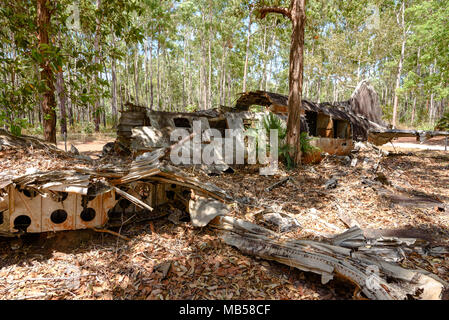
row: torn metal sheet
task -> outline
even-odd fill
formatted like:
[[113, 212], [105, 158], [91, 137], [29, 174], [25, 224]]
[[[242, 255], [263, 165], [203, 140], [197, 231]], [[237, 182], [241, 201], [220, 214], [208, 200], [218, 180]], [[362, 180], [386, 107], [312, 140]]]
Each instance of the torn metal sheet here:
[[124, 216], [142, 215], [151, 218], [164, 216], [157, 210], [167, 204], [174, 203], [173, 207], [182, 207], [188, 212], [190, 194], [194, 189], [196, 194], [201, 195], [208, 201], [212, 201], [212, 207], [220, 211], [225, 209], [223, 203], [231, 199], [226, 192], [210, 184], [203, 183], [179, 169], [158, 160], [166, 154], [167, 149], [159, 149], [135, 161], [127, 168], [108, 168], [102, 167], [97, 170], [89, 169], [82, 169], [78, 172], [69, 170], [65, 171], [36, 172], [11, 179], [6, 183], [0, 183], [0, 235], [14, 235], [27, 232], [34, 233], [102, 227], [112, 219], [118, 219], [123, 221]]
[[412, 130], [393, 129], [385, 128], [372, 128], [369, 132], [368, 138], [368, 142], [372, 143], [375, 145], [382, 145], [400, 137], [415, 137], [418, 142], [422, 143], [426, 141], [431, 138], [439, 136], [444, 136], [449, 137], [449, 132], [441, 131], [434, 131]]
[[[321, 275], [323, 285], [338, 275], [352, 282], [370, 299], [391, 300], [402, 300], [411, 298], [418, 299], [440, 299], [443, 290], [447, 285], [444, 281], [433, 275], [419, 270], [412, 270], [406, 269], [394, 263], [388, 262], [377, 256], [370, 254], [369, 250], [360, 251], [324, 242], [305, 240], [298, 240], [286, 238], [279, 234], [245, 221], [227, 216], [216, 218], [209, 224], [213, 227], [222, 230], [221, 236], [225, 243], [235, 247], [244, 252], [253, 255], [269, 260], [273, 260], [302, 270], [316, 273]], [[347, 237], [351, 238], [360, 236], [360, 231], [355, 229], [340, 238], [342, 240]]]

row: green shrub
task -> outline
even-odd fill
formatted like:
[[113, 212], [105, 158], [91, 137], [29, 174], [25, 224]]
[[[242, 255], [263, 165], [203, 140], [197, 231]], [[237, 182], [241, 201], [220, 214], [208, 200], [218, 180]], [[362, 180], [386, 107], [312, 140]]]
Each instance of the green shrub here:
[[446, 112], [443, 116], [443, 117], [439, 119], [435, 127], [435, 130], [445, 131], [449, 131], [449, 112]]
[[89, 135], [93, 133], [95, 128], [94, 129], [94, 124], [92, 122], [88, 122], [83, 125], [83, 130], [82, 128], [83, 133], [87, 134]]
[[269, 130], [274, 129], [278, 130], [278, 133], [280, 142], [284, 140], [286, 136], [287, 132], [287, 128], [279, 117], [272, 113], [268, 113], [270, 114], [264, 116], [262, 119], [263, 128], [264, 128], [267, 135], [271, 131]]
[[305, 154], [322, 151], [321, 150], [321, 149], [315, 146], [310, 143], [314, 138], [310, 137], [307, 132], [301, 132], [300, 140], [301, 150], [302, 153]]
[[194, 105], [188, 105], [185, 107], [185, 111], [188, 112], [193, 112], [198, 111], [198, 107]]
[[[268, 136], [271, 129], [275, 129], [278, 130], [278, 152], [279, 158], [283, 161], [287, 168], [289, 170], [295, 167], [295, 164], [293, 160], [290, 155], [292, 147], [286, 143], [287, 130], [286, 126], [282, 120], [276, 115], [271, 112], [263, 117], [261, 122], [257, 128], [253, 128], [247, 129], [247, 135], [251, 136], [256, 138], [257, 148], [259, 148], [258, 142], [259, 133], [262, 131]], [[320, 151], [320, 149], [310, 144], [312, 138], [308, 136], [308, 133], [302, 132], [300, 137], [301, 151], [304, 154]]]

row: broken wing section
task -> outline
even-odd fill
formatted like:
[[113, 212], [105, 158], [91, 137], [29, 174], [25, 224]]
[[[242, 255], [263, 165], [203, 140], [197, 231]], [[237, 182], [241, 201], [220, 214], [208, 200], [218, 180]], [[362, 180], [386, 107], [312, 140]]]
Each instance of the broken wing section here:
[[0, 234], [34, 233], [91, 228], [103, 225], [108, 220], [107, 213], [116, 203], [114, 190], [102, 185], [89, 183], [89, 176], [76, 174], [72, 172], [54, 172], [45, 174], [39, 173], [20, 177], [12, 181], [2, 189], [1, 215]]
[[[325, 284], [336, 276], [342, 277], [352, 282], [370, 299], [389, 300], [402, 300], [411, 298], [418, 299], [440, 299], [443, 289], [447, 284], [435, 276], [424, 271], [405, 269], [397, 264], [386, 261], [379, 257], [376, 252], [371, 252], [367, 250], [359, 250], [342, 246], [343, 243], [356, 238], [360, 240], [361, 230], [351, 230], [335, 238], [329, 244], [325, 241], [318, 241], [290, 239], [272, 231], [248, 222], [228, 216], [215, 218], [209, 225], [221, 230], [221, 237], [226, 244], [233, 246], [248, 254], [258, 256], [264, 259], [271, 260], [303, 270], [313, 272], [321, 275], [322, 283]], [[368, 239], [362, 238], [365, 248], [370, 243]], [[403, 242], [397, 240], [398, 244]]]

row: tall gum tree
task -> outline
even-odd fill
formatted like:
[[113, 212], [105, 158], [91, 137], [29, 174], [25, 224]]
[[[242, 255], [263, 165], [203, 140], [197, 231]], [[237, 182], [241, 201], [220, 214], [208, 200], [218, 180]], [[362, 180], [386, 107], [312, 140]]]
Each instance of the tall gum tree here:
[[40, 71], [41, 80], [46, 84], [46, 89], [42, 95], [41, 104], [43, 115], [44, 138], [47, 142], [56, 143], [56, 118], [55, 79], [54, 74], [50, 63], [50, 59], [48, 55], [48, 49], [50, 45], [49, 40], [49, 31], [51, 24], [51, 16], [53, 11], [50, 0], [37, 0], [37, 17], [38, 39], [39, 51], [43, 58], [40, 65], [41, 73]]
[[292, 26], [291, 42], [289, 62], [289, 88], [288, 109], [287, 134], [287, 143], [291, 148], [290, 155], [296, 164], [301, 164], [300, 127], [300, 118], [302, 110], [302, 96], [303, 74], [304, 46], [304, 35], [306, 15], [306, 0], [291, 0], [289, 8], [279, 7], [263, 7], [258, 9], [261, 19], [264, 19], [268, 13], [275, 13], [280, 14], [290, 19]]
[[[100, 48], [101, 26], [101, 21], [100, 14], [101, 4], [101, 0], [97, 0], [96, 5], [96, 27], [94, 44], [95, 54], [95, 64], [98, 66], [100, 62]], [[99, 132], [100, 118], [100, 97], [97, 95], [95, 98], [94, 113], [95, 132]], [[95, 81], [97, 85], [97, 80], [99, 76], [97, 70], [95, 73]]]

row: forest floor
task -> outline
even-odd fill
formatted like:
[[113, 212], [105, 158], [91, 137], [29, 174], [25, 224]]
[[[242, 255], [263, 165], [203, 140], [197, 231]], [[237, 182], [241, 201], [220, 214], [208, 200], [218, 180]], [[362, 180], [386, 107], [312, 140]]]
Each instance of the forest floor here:
[[[353, 299], [355, 286], [340, 279], [334, 279], [325, 285], [321, 284], [320, 276], [246, 255], [223, 243], [212, 228], [193, 228], [188, 222], [176, 226], [166, 218], [113, 229], [131, 240], [126, 240], [107, 234], [86, 230], [30, 235], [21, 239], [0, 239], [0, 299], [293, 299]], [[317, 165], [307, 165], [291, 171], [281, 170], [279, 175], [269, 177], [259, 176], [257, 168], [235, 168], [235, 173], [212, 177], [192, 168], [186, 169], [202, 181], [211, 182], [226, 190], [235, 198], [246, 199], [247, 205], [234, 205], [231, 215], [257, 223], [259, 213], [266, 208], [289, 214], [299, 222], [300, 228], [287, 234], [294, 238], [322, 239], [327, 236], [340, 233], [349, 228], [344, 219], [355, 220], [362, 229], [387, 232], [397, 236], [423, 238], [434, 243], [449, 244], [449, 151], [419, 151], [407, 153], [391, 153], [388, 157], [369, 149], [353, 153], [358, 162], [353, 166], [343, 157], [328, 157]], [[5, 149], [0, 152], [0, 171], [21, 174], [33, 167], [44, 171], [77, 166], [91, 166], [88, 162], [64, 156], [56, 156], [42, 150], [29, 150]], [[440, 259], [415, 255], [408, 256], [401, 264], [405, 267], [426, 269], [449, 282], [449, 254]], [[292, 179], [268, 192], [264, 188], [288, 176]], [[325, 182], [332, 177], [338, 182], [334, 189], [326, 189]], [[446, 205], [437, 205], [439, 200]]]
[[77, 148], [80, 153], [93, 157], [98, 157], [106, 143], [115, 141], [115, 135], [113, 138], [109, 135], [99, 134], [89, 135], [69, 136], [66, 144], [63, 140], [58, 140], [57, 145], [58, 148], [65, 151], [66, 146], [69, 152], [72, 144]]

